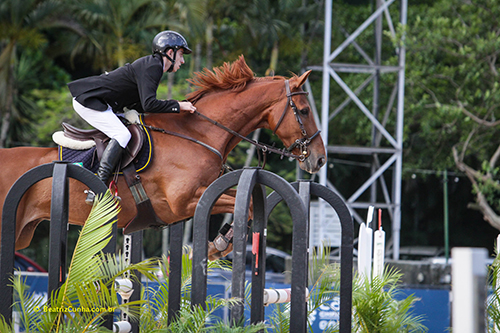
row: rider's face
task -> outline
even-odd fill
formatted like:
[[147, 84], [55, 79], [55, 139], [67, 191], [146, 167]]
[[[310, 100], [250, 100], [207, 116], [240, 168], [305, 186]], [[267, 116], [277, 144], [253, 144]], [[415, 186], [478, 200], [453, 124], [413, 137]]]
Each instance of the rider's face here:
[[[172, 72], [176, 72], [181, 66], [181, 65], [185, 63], [183, 56], [184, 52], [184, 51], [182, 48], [178, 50], [175, 58], [175, 63]], [[172, 58], [173, 58], [174, 51], [171, 49], [166, 53]], [[166, 72], [170, 66], [171, 64], [171, 62], [167, 60], [168, 63], [166, 65], [164, 69], [164, 72]]]
[[176, 72], [181, 66], [181, 65], [185, 63], [184, 58], [183, 59], [184, 50], [182, 49], [178, 49], [176, 59], [174, 67], [173, 72]]

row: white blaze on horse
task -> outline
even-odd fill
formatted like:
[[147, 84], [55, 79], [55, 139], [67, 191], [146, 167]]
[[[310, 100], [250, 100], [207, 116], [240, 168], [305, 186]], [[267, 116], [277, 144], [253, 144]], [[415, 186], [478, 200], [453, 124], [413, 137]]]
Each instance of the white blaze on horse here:
[[[143, 123], [153, 129], [150, 133], [154, 149], [153, 157], [147, 168], [140, 173], [142, 184], [158, 217], [167, 225], [193, 216], [199, 199], [205, 190], [219, 175], [229, 153], [242, 139], [258, 128], [271, 129], [289, 149], [285, 154], [297, 158], [301, 169], [314, 174], [326, 163], [325, 148], [317, 127], [305, 93], [301, 88], [311, 71], [287, 79], [283, 77], [256, 77], [241, 56], [236, 62], [222, 66], [211, 71], [206, 69], [189, 81], [198, 88], [187, 97], [195, 104], [200, 114], [147, 114], [143, 116]], [[16, 250], [28, 247], [39, 222], [50, 217], [51, 179], [46, 179], [34, 185], [25, 194], [18, 209], [16, 232]], [[0, 199], [3, 203], [12, 184], [27, 171], [39, 165], [58, 160], [58, 148], [20, 147], [0, 150], [0, 156], [3, 166], [0, 176]], [[71, 224], [83, 225], [91, 208], [85, 204], [85, 185], [75, 180], [70, 180], [69, 220]], [[118, 216], [118, 228], [125, 228], [137, 214], [135, 201], [124, 179], [120, 176], [117, 183], [121, 198], [121, 210]], [[215, 204], [212, 214], [233, 213], [236, 191], [227, 191]], [[209, 256], [213, 259], [230, 251], [231, 247], [222, 253], [209, 245]], [[197, 145], [193, 140], [203, 143]]]

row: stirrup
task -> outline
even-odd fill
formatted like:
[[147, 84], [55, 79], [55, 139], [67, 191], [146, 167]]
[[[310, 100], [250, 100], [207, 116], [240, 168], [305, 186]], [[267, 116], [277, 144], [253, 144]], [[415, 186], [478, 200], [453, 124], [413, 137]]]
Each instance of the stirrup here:
[[[96, 195], [95, 194], [92, 190], [85, 190], [84, 193], [87, 193], [87, 196], [85, 200], [85, 203], [90, 206], [93, 206], [95, 199]], [[119, 204], [121, 201], [121, 197], [116, 194], [113, 195], [115, 202], [116, 200]]]
[[93, 205], [95, 198], [95, 193], [91, 190], [85, 190], [84, 193], [87, 193], [87, 198], [86, 196], [85, 203], [88, 205], [93, 206]]

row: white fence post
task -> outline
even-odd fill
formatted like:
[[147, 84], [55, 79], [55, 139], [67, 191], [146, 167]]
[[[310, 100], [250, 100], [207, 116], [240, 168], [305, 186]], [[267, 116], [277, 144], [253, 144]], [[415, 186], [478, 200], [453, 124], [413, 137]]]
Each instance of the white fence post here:
[[487, 270], [486, 266], [487, 250], [483, 248], [452, 248], [452, 321], [453, 333], [481, 333], [485, 332], [486, 315], [485, 310], [487, 281], [486, 280]]

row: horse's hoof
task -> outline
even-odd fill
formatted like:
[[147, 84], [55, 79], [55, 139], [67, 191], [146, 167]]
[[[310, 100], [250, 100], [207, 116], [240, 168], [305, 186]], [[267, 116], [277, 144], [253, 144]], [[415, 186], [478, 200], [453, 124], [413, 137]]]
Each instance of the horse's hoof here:
[[210, 261], [214, 261], [220, 259], [222, 256], [223, 258], [222, 252], [218, 251], [215, 246], [213, 242], [208, 242], [208, 258]]

